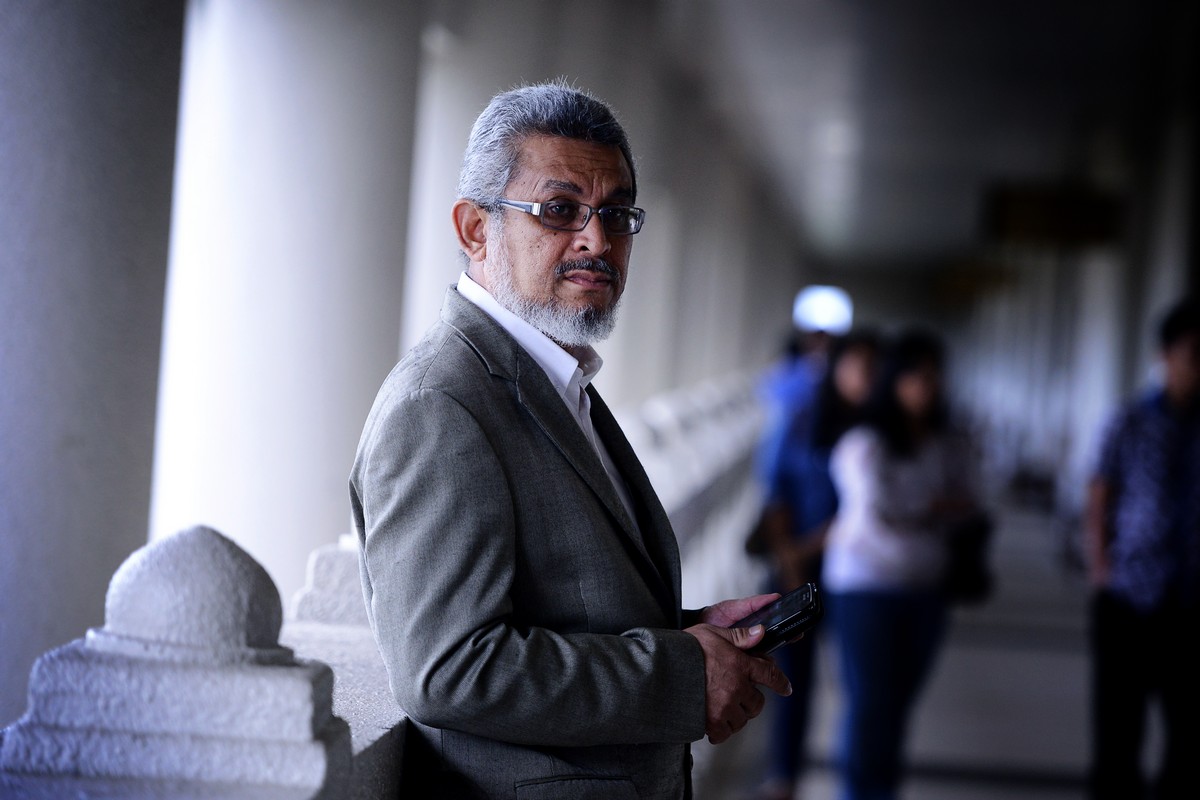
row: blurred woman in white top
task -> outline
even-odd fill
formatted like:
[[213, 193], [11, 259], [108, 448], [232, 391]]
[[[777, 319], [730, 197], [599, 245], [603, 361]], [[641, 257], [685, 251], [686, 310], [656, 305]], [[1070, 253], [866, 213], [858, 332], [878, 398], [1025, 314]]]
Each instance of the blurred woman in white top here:
[[924, 331], [908, 331], [888, 346], [864, 422], [841, 437], [831, 456], [831, 471], [840, 501], [838, 512], [829, 529], [822, 574], [828, 609], [827, 624], [836, 644], [844, 713], [839, 758], [842, 800], [894, 800], [898, 795], [907, 725], [916, 699], [943, 641], [948, 605], [942, 589], [948, 562], [948, 533], [953, 525], [980, 510], [976, 460], [965, 436], [952, 428], [943, 390], [944, 348], [939, 338]]

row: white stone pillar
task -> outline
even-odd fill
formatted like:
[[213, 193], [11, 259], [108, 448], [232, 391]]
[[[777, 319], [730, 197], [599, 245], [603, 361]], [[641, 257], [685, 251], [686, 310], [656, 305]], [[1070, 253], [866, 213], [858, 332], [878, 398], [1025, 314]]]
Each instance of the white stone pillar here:
[[1068, 358], [1071, 365], [1069, 411], [1064, 420], [1070, 443], [1059, 485], [1059, 508], [1070, 513], [1081, 512], [1084, 506], [1088, 482], [1098, 454], [1100, 439], [1107, 421], [1122, 399], [1119, 362], [1116, 356], [1121, 350], [1121, 272], [1123, 265], [1120, 252], [1113, 247], [1091, 249], [1080, 255], [1074, 290], [1081, 312], [1075, 316], [1072, 334], [1073, 351]]
[[182, 2], [65, 0], [0, 4], [0, 582], [4, 595], [0, 612], [0, 725], [22, 710], [29, 667], [39, 654], [100, 621], [107, 579], [126, 556], [146, 541], [163, 294], [166, 269], [183, 18]]
[[674, 361], [678, 352], [678, 321], [683, 311], [677, 289], [681, 274], [687, 267], [681, 256], [681, 242], [690, 227], [680, 210], [687, 204], [679, 199], [676, 154], [686, 133], [681, 121], [689, 118], [691, 98], [676, 77], [662, 43], [661, 16], [652, 5], [624, 2], [615, 13], [608, 6], [590, 5], [581, 24], [612, 43], [616, 57], [601, 63], [594, 48], [579, 48], [569, 41], [562, 42], [561, 59], [576, 64], [579, 75], [595, 81], [591, 88], [612, 105], [630, 138], [638, 170], [638, 205], [647, 210], [647, 224], [635, 238], [627, 286], [614, 335], [597, 348], [607, 362], [596, 383], [612, 407], [632, 407], [673, 387]]
[[421, 14], [417, 1], [357, 0], [333, 3], [322, 0], [206, 0], [189, 6], [181, 107], [177, 188], [166, 309], [163, 371], [153, 497], [152, 534], [157, 537], [194, 524], [213, 525], [240, 543], [264, 565], [286, 597], [302, 586], [308, 553], [349, 528], [347, 476], [372, 397], [397, 357]]
[[557, 11], [538, 0], [512, 0], [500, 4], [489, 0], [433, 3], [429, 28], [423, 42], [424, 60], [421, 71], [409, 246], [410, 267], [405, 276], [401, 350], [408, 350], [438, 318], [446, 288], [456, 281], [464, 267], [451, 224], [451, 214], [463, 155], [472, 124], [494, 94], [522, 83], [554, 78], [540, 68], [541, 55], [562, 32], [555, 27]]
[[[673, 166], [680, 170], [675, 189], [681, 202], [680, 213], [683, 221], [678, 250], [683, 265], [671, 290], [676, 294], [679, 308], [674, 335], [673, 382], [677, 385], [691, 385], [715, 374], [721, 367], [719, 360], [727, 334], [724, 325], [730, 318], [724, 294], [728, 279], [721, 274], [738, 269], [741, 265], [729, 263], [730, 241], [746, 235], [737, 222], [743, 215], [735, 178], [721, 153], [720, 142], [690, 135], [681, 144]], [[716, 129], [715, 119], [700, 112], [698, 120], [700, 129]]]

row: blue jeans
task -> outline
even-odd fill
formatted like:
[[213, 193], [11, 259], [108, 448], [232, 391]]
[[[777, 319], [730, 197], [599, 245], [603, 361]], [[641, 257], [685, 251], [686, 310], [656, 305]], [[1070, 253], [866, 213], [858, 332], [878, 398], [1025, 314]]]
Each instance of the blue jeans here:
[[838, 762], [841, 778], [841, 800], [896, 800], [903, 769], [904, 746], [912, 710], [943, 641], [947, 618], [947, 606], [941, 594], [934, 590], [877, 590], [840, 593], [826, 592], [827, 628], [836, 644], [844, 708]]
[[791, 785], [799, 780], [805, 768], [807, 759], [806, 748], [813, 696], [815, 656], [820, 629], [820, 624], [799, 641], [776, 650], [772, 655], [780, 669], [788, 676], [794, 691], [790, 696], [773, 698], [774, 708], [771, 724], [769, 751], [768, 778]]

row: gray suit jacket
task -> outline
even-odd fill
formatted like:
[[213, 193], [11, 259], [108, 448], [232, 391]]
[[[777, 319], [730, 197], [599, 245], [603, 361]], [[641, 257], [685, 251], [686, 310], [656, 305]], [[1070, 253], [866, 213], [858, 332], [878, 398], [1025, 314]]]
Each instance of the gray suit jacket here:
[[695, 639], [682, 631], [679, 555], [671, 526], [640, 464], [609, 410], [591, 387], [593, 425], [629, 487], [638, 520], [631, 520], [598, 457], [540, 366], [491, 318], [451, 288], [438, 322], [385, 380], [366, 423], [350, 479], [352, 510], [362, 553], [362, 579], [369, 615], [398, 703], [414, 723], [404, 785], [409, 791], [428, 786], [436, 796], [524, 798], [680, 798], [688, 791], [689, 743], [704, 736], [705, 708], [703, 654]]

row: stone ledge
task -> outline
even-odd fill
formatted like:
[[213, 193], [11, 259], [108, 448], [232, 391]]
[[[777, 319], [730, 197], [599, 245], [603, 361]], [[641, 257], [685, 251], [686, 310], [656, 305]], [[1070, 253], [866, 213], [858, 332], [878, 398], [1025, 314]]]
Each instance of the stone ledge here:
[[[46, 653], [34, 666], [30, 690], [31, 702], [24, 721], [59, 728], [104, 729], [151, 735], [189, 734], [217, 739], [234, 730], [240, 738], [307, 743], [327, 724], [331, 715], [329, 694], [335, 679], [326, 665], [303, 661], [264, 668], [253, 664], [183, 664], [131, 658], [120, 654], [90, 651], [81, 639]], [[113, 691], [113, 687], [133, 687], [134, 691]], [[178, 692], [178, 686], [187, 686], [187, 692]]]
[[7, 800], [134, 800], [262, 800], [341, 800], [341, 796], [333, 792], [314, 794], [312, 789], [203, 782], [88, 778], [0, 773], [0, 798]]
[[368, 800], [374, 798], [399, 796], [407, 719], [393, 698], [386, 670], [369, 627], [294, 621], [284, 624], [279, 641], [294, 650], [298, 657], [320, 661], [330, 666], [334, 671], [333, 713], [350, 725], [352, 763], [349, 784], [339, 796], [339, 800]]

